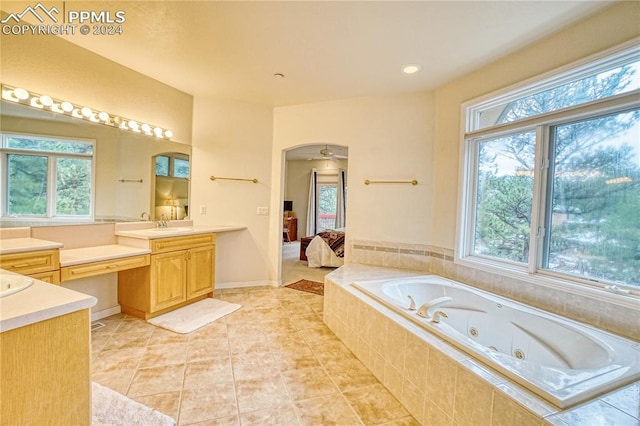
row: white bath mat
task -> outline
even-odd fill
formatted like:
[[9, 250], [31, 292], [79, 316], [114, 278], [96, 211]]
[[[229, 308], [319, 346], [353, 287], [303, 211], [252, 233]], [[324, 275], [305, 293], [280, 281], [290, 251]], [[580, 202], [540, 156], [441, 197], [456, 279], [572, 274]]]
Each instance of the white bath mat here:
[[148, 320], [146, 321], [156, 326], [164, 328], [177, 333], [186, 334], [198, 329], [220, 318], [233, 312], [241, 307], [241, 305], [210, 298], [207, 298], [200, 301]]
[[176, 423], [174, 419], [158, 411], [131, 399], [97, 383], [92, 382], [92, 426], [144, 426], [148, 425], [169, 426], [175, 426]]

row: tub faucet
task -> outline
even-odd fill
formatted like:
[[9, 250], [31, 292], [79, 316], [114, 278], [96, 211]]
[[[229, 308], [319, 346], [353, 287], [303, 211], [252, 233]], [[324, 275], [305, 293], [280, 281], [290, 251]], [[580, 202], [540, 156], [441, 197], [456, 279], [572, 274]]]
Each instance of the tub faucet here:
[[430, 322], [435, 323], [439, 323], [440, 321], [440, 317], [448, 318], [448, 315], [444, 312], [440, 310], [436, 310], [430, 320]]
[[429, 318], [433, 316], [433, 312], [434, 312], [439, 308], [449, 303], [453, 300], [451, 297], [445, 297], [447, 296], [433, 299], [421, 305], [417, 312], [417, 316], [418, 315], [425, 318]]
[[410, 301], [409, 307], [407, 309], [412, 311], [416, 310], [416, 306], [415, 301], [411, 295], [409, 295], [407, 296]]

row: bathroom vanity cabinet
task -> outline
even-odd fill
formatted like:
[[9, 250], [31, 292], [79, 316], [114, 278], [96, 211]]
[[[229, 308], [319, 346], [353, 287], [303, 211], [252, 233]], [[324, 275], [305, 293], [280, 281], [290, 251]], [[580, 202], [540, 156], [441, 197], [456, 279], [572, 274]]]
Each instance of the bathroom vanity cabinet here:
[[214, 287], [215, 255], [215, 233], [171, 237], [147, 240], [151, 251], [149, 267], [132, 269], [118, 272], [118, 299], [122, 312], [144, 319], [150, 318], [213, 295]]
[[0, 259], [0, 268], [9, 271], [32, 277], [49, 283], [56, 284], [60, 284], [60, 275], [59, 270], [60, 266], [59, 255], [59, 250], [57, 249], [32, 251], [10, 254], [4, 254]]

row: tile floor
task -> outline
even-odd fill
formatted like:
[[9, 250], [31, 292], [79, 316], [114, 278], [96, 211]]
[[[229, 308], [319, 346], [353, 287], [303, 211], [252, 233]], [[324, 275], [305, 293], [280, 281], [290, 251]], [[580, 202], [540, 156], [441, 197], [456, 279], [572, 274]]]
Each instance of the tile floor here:
[[93, 380], [171, 416], [181, 425], [363, 425], [414, 425], [418, 424], [401, 405], [352, 354], [322, 322], [323, 297], [286, 288], [254, 287], [255, 288], [216, 290], [216, 298], [242, 304], [241, 309], [189, 335], [176, 334], [153, 326], [143, 321], [122, 314], [99, 320], [107, 326], [92, 332], [92, 376]]

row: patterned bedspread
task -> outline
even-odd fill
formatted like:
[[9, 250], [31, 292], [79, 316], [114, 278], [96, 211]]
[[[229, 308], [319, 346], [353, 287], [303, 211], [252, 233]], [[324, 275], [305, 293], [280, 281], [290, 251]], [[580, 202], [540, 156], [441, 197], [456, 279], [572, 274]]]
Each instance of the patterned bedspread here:
[[344, 257], [344, 253], [345, 233], [341, 231], [324, 231], [317, 234], [317, 236], [321, 237], [337, 256], [341, 258]]

